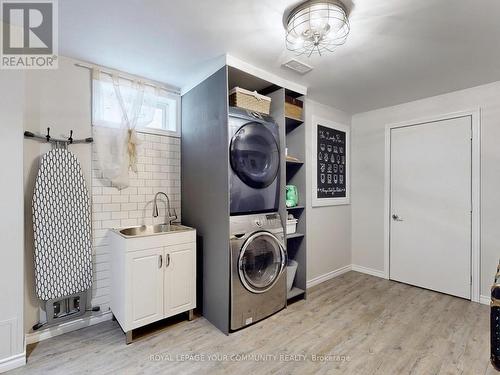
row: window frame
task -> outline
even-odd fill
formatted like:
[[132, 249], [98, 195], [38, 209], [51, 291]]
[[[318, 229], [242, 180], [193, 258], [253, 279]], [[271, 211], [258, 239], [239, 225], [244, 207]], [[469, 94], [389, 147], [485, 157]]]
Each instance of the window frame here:
[[[175, 110], [176, 114], [175, 119], [175, 131], [170, 130], [163, 128], [163, 129], [144, 127], [138, 127], [134, 130], [139, 133], [148, 134], [161, 135], [180, 138], [181, 136], [181, 96], [168, 92], [159, 97], [159, 99], [163, 97], [175, 101]], [[163, 120], [165, 126], [165, 121], [169, 114], [167, 110], [166, 111], [164, 107], [164, 112], [165, 116]]]

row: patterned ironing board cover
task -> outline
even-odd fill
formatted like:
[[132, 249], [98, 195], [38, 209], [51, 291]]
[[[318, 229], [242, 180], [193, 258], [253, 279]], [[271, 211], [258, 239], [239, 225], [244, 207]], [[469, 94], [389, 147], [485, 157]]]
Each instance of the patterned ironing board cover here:
[[85, 291], [92, 286], [92, 255], [91, 216], [89, 196], [85, 181], [77, 158], [70, 152], [64, 149], [54, 149], [45, 154], [41, 160], [40, 167], [36, 180], [32, 204], [34, 235], [34, 256], [36, 293], [40, 299], [45, 301], [66, 296]]

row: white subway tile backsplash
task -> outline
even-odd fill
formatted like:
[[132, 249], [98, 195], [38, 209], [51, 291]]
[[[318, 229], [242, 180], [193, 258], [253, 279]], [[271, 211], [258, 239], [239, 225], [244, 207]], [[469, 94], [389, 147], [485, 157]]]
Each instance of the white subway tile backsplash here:
[[130, 219], [135, 219], [142, 218], [144, 215], [144, 211], [140, 210], [136, 210], [138, 211], [129, 211], [128, 214]]
[[93, 228], [93, 237], [94, 239], [103, 238], [107, 236], [108, 230], [106, 229], [96, 230], [96, 228]]
[[138, 187], [137, 191], [137, 195], [138, 195], [153, 194], [153, 189], [149, 187]]
[[103, 204], [102, 207], [102, 211], [104, 212], [119, 211], [120, 209], [120, 204], [118, 203], [110, 203], [108, 204]]
[[94, 261], [94, 268], [97, 274], [100, 271], [110, 270], [110, 264], [109, 262], [105, 263], [95, 263]]
[[129, 184], [130, 182], [130, 186], [135, 187], [143, 187], [145, 185], [145, 181], [141, 179], [130, 179]]
[[[116, 188], [112, 187], [103, 187], [101, 191], [101, 194], [104, 195], [110, 195], [119, 194], [119, 192]], [[94, 187], [92, 187], [92, 193], [94, 196]]]
[[146, 195], [133, 195], [129, 197], [131, 203], [134, 202], [138, 203], [142, 203], [146, 201], [145, 196]]
[[113, 195], [111, 201], [114, 203], [128, 203], [129, 201], [129, 195]]
[[138, 204], [136, 203], [123, 203], [125, 204], [121, 204], [121, 211], [133, 211], [138, 209]]
[[[124, 195], [128, 195], [128, 196], [132, 195], [136, 195], [137, 193], [137, 187], [134, 187], [130, 186], [126, 188], [121, 190], [119, 193], [119, 194]], [[117, 189], [114, 190], [118, 191]], [[134, 172], [129, 172], [132, 173]]]
[[125, 227], [136, 226], [138, 225], [138, 220], [136, 219], [125, 219], [121, 220], [121, 227]]
[[111, 213], [112, 215], [111, 219], [112, 218], [114, 220], [119, 219], [117, 220], [128, 219], [129, 217], [129, 213], [126, 211], [116, 211]]
[[[94, 204], [105, 203], [111, 203], [112, 197], [113, 196], [98, 194], [100, 195], [93, 195], [92, 197], [92, 201]], [[94, 190], [94, 188], [91, 189]]]
[[[95, 212], [92, 216], [93, 221], [94, 219], [94, 223], [97, 222], [99, 222], [103, 220], [107, 220], [111, 219], [111, 212]], [[94, 229], [96, 229], [95, 226]]]
[[180, 218], [180, 142], [178, 138], [138, 133], [141, 142], [138, 149], [137, 173], [129, 171], [130, 186], [121, 190], [112, 187], [110, 181], [102, 177], [102, 173], [98, 165], [98, 156], [94, 149], [92, 156], [92, 188], [94, 275], [94, 287], [92, 293], [92, 304], [99, 304], [104, 311], [108, 309], [111, 300], [109, 287], [110, 277], [110, 243], [108, 234], [110, 229], [140, 225], [147, 225], [164, 222], [166, 217], [164, 197], [160, 196], [162, 202], [159, 206], [159, 217], [152, 219], [152, 201], [157, 191], [163, 191], [169, 195], [171, 206]]
[[114, 229], [119, 228], [120, 228], [121, 224], [120, 220], [103, 220], [101, 223], [102, 228]]

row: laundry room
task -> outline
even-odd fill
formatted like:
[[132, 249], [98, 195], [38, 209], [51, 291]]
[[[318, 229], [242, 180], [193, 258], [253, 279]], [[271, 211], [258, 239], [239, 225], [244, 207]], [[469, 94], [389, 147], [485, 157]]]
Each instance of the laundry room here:
[[[214, 373], [442, 373], [493, 374], [500, 370], [500, 252], [497, 241], [500, 125], [498, 50], [487, 47], [500, 37], [496, 23], [500, 7], [489, 0], [476, 7], [470, 1], [382, 1], [377, 7], [364, 0], [229, 2], [173, 2], [42, 0], [36, 2], [1, 0], [0, 115], [4, 179], [0, 217], [5, 237], [0, 263], [0, 373]], [[479, 29], [466, 25], [467, 37], [458, 38], [458, 31], [470, 17], [483, 20]]]

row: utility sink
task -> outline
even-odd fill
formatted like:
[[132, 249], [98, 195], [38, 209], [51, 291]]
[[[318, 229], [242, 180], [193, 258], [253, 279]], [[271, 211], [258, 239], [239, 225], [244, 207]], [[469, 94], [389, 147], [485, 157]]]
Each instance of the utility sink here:
[[168, 224], [145, 225], [125, 228], [118, 231], [122, 236], [127, 237], [138, 237], [155, 235], [166, 234], [177, 232], [181, 232], [193, 230], [192, 228], [178, 224]]

